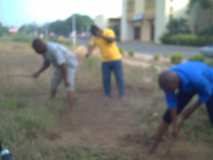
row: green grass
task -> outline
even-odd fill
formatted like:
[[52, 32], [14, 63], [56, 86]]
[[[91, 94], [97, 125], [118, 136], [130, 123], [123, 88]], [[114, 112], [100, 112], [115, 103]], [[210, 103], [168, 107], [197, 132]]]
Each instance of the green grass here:
[[134, 57], [135, 53], [133, 50], [129, 50], [131, 51], [128, 51], [128, 56], [130, 57]]

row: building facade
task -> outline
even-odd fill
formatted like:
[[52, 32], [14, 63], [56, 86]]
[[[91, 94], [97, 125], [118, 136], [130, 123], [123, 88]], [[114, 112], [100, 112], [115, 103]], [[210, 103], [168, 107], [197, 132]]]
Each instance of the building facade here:
[[156, 42], [160, 42], [160, 38], [166, 31], [166, 27], [169, 21], [170, 17], [174, 16], [172, 17], [178, 18], [187, 16], [187, 11], [188, 5], [190, 0], [123, 0], [122, 16], [121, 29], [121, 40], [123, 41], [140, 40], [138, 41], [148, 42], [152, 41]]

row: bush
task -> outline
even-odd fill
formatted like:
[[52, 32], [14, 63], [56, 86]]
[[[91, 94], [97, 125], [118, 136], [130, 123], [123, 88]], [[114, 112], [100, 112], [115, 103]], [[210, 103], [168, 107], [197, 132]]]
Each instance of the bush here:
[[205, 63], [213, 67], [213, 59], [211, 58], [206, 58], [205, 61]]
[[196, 55], [195, 55], [189, 58], [190, 61], [199, 61], [203, 62], [205, 60], [203, 55], [202, 54], [198, 54]]
[[156, 62], [157, 61], [160, 59], [160, 54], [155, 54], [153, 58]]
[[176, 54], [173, 54], [170, 58], [171, 63], [174, 64], [178, 64], [182, 62], [183, 58], [183, 54], [179, 53], [174, 53]]
[[178, 35], [165, 34], [165, 35], [161, 37], [161, 42], [165, 44], [172, 44], [183, 45], [196, 46], [200, 46], [207, 45], [211, 43], [213, 43], [213, 37], [209, 36], [200, 36], [189, 34], [176, 34]]
[[31, 43], [33, 40], [33, 36], [21, 33], [18, 33], [12, 37], [12, 40], [18, 42], [24, 42]]
[[124, 55], [124, 51], [123, 48], [119, 48], [119, 52], [123, 55]]
[[128, 54], [130, 57], [134, 57], [134, 53], [135, 54], [133, 50], [130, 50], [128, 53]]

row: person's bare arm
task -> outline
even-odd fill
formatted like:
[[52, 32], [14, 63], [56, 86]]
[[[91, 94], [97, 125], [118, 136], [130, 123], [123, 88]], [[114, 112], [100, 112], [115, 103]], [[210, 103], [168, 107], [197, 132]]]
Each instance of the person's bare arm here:
[[40, 75], [42, 73], [49, 68], [50, 64], [49, 62], [44, 60], [43, 64], [39, 70], [32, 75], [34, 78], [38, 78]]
[[191, 116], [193, 112], [194, 112], [200, 107], [202, 103], [198, 100], [195, 102], [188, 108], [183, 111], [180, 121], [178, 124], [178, 131], [180, 129], [185, 121], [186, 120]]

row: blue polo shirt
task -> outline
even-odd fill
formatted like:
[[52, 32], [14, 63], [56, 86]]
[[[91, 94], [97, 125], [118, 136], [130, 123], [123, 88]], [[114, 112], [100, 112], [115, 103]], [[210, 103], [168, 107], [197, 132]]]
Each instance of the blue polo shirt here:
[[[185, 92], [186, 93], [190, 93], [193, 91], [198, 94], [200, 103], [206, 103], [208, 100], [213, 94], [213, 68], [201, 62], [187, 62], [173, 66], [168, 70], [177, 74], [180, 79], [180, 86], [179, 91]], [[176, 108], [177, 106], [177, 102], [176, 93], [174, 92], [165, 92], [167, 104], [169, 109]]]

